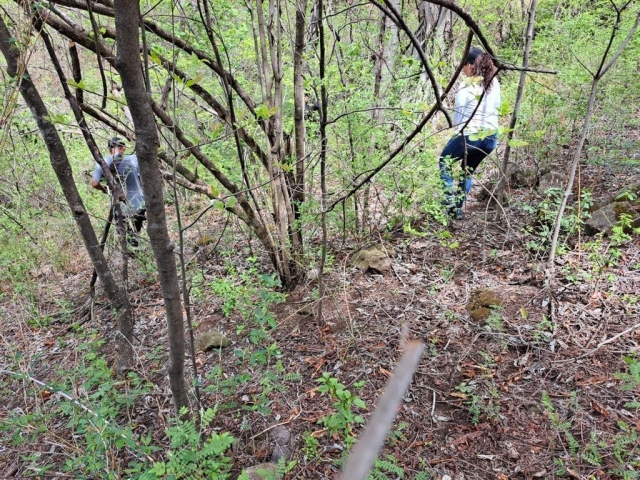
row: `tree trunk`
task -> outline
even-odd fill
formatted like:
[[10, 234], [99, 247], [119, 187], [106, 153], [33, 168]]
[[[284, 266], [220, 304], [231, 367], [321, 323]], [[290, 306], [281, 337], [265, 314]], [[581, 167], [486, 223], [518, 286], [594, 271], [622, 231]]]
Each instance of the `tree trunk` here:
[[117, 342], [118, 354], [117, 370], [120, 375], [133, 367], [133, 325], [130, 305], [125, 289], [117, 284], [106, 262], [90, 220], [76, 186], [64, 145], [54, 125], [48, 120], [49, 116], [47, 109], [34, 84], [25, 65], [21, 64], [19, 52], [14, 48], [15, 44], [2, 18], [0, 18], [0, 46], [7, 63], [7, 73], [20, 82], [20, 90], [36, 121], [49, 153], [51, 163], [80, 232], [93, 265], [115, 310], [120, 335]]
[[511, 151], [510, 141], [512, 140], [524, 94], [524, 90], [527, 72], [526, 71], [529, 65], [529, 59], [531, 46], [533, 42], [533, 38], [535, 18], [535, 12], [538, 0], [532, 0], [529, 12], [528, 26], [527, 26], [522, 68], [519, 81], [514, 109], [511, 118], [509, 128], [506, 139], [506, 145], [504, 153], [500, 178], [496, 194], [496, 201], [499, 205], [503, 204], [505, 190], [506, 188], [510, 153]]
[[294, 203], [296, 220], [299, 220], [299, 205], [305, 201], [305, 172], [306, 156], [305, 149], [306, 133], [304, 116], [305, 104], [305, 97], [303, 85], [303, 58], [305, 47], [306, 13], [308, 0], [297, 0], [294, 60], [294, 99], [295, 161], [295, 167], [296, 177], [292, 195]]
[[318, 321], [322, 323], [323, 319], [323, 304], [325, 292], [325, 284], [323, 278], [324, 269], [326, 261], [327, 245], [327, 224], [326, 220], [327, 212], [327, 206], [326, 165], [327, 137], [326, 130], [328, 115], [328, 95], [325, 82], [325, 66], [326, 58], [325, 53], [324, 30], [324, 21], [323, 0], [318, 0], [318, 28], [320, 57], [319, 58], [319, 73], [321, 86], [320, 117], [320, 138], [321, 142], [320, 161], [320, 175], [321, 197], [320, 201], [322, 237], [321, 256], [318, 277], [318, 284], [319, 300], [317, 317]]
[[124, 92], [131, 112], [136, 134], [136, 153], [138, 157], [146, 204], [148, 221], [147, 230], [156, 261], [160, 281], [162, 288], [167, 319], [170, 358], [169, 365], [169, 379], [177, 414], [182, 407], [188, 407], [188, 401], [184, 375], [185, 342], [183, 317], [174, 251], [175, 246], [169, 237], [164, 207], [163, 186], [158, 157], [159, 140], [150, 98], [146, 91], [140, 57], [139, 25], [140, 11], [139, 3], [122, 0], [115, 0], [114, 9], [115, 13], [117, 53], [116, 64], [121, 75]]
[[[378, 39], [378, 49], [374, 69], [374, 85], [373, 96], [374, 108], [371, 112], [371, 119], [372, 125], [376, 125], [381, 115], [379, 109], [381, 85], [382, 85], [383, 71], [385, 60], [385, 36], [387, 28], [387, 23], [390, 21], [386, 15], [382, 14]], [[367, 183], [363, 191], [362, 214], [361, 224], [364, 229], [369, 223], [370, 213], [371, 183]], [[369, 148], [369, 158], [375, 158], [375, 153], [377, 148], [375, 136], [372, 136]]]

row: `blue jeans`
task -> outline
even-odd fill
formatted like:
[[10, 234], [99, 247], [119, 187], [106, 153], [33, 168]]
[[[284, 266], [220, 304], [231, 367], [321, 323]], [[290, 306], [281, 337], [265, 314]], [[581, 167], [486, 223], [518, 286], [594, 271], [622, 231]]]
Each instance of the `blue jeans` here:
[[[445, 196], [444, 202], [448, 207], [461, 209], [472, 186], [472, 175], [485, 157], [489, 155], [497, 146], [497, 135], [493, 134], [480, 139], [470, 140], [468, 136], [457, 135], [451, 138], [442, 152], [439, 159], [440, 176], [442, 183]], [[461, 161], [461, 167], [463, 170], [463, 175], [458, 184], [457, 193], [454, 189], [454, 181], [451, 170], [452, 164], [458, 161]], [[465, 154], [465, 142], [466, 144], [466, 161], [464, 160]]]

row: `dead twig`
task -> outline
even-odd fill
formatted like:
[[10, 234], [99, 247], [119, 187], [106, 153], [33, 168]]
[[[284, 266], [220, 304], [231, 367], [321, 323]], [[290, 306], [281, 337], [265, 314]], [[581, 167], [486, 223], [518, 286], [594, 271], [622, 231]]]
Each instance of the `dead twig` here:
[[640, 323], [638, 323], [633, 326], [617, 334], [610, 338], [599, 343], [594, 349], [589, 351], [578, 357], [559, 361], [554, 363], [561, 363], [574, 362], [578, 360], [586, 358], [594, 354], [599, 351], [602, 347], [606, 345], [614, 342], [620, 338], [632, 332], [640, 327]]
[[297, 413], [292, 413], [288, 419], [282, 422], [273, 425], [252, 436], [249, 440], [253, 440], [258, 437], [279, 426], [285, 425], [296, 419], [301, 416], [302, 410], [302, 409], [296, 414]]
[[602, 347], [615, 341], [619, 338], [629, 333], [630, 333], [636, 329], [640, 328], [640, 323], [637, 324], [621, 332], [606, 340], [599, 343], [593, 351], [588, 354], [590, 354], [594, 353]]

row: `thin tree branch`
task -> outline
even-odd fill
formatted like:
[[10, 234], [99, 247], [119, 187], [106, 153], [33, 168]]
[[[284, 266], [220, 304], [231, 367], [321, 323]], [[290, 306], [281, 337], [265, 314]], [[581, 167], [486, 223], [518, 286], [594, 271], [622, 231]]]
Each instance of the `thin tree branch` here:
[[620, 46], [609, 62], [603, 67], [599, 73], [599, 76], [602, 77], [616, 62], [631, 40], [634, 34], [640, 23], [640, 11], [636, 17], [635, 22]]
[[91, 23], [94, 36], [94, 40], [96, 43], [96, 47], [95, 52], [97, 56], [97, 62], [102, 82], [103, 89], [102, 104], [102, 109], [105, 109], [108, 95], [108, 90], [106, 78], [103, 67], [99, 49], [97, 47], [100, 38], [100, 34], [95, 17], [93, 13], [92, 6], [92, 0], [87, 0], [87, 7]]
[[453, 126], [452, 120], [449, 114], [442, 104], [441, 96], [439, 87], [425, 54], [420, 44], [406, 24], [400, 14], [392, 3], [388, 0], [383, 0], [386, 7], [385, 9], [377, 0], [371, 0], [371, 3], [381, 10], [385, 16], [389, 17], [393, 22], [407, 34], [419, 55], [431, 84], [438, 109], [442, 112], [446, 119], [449, 126]]

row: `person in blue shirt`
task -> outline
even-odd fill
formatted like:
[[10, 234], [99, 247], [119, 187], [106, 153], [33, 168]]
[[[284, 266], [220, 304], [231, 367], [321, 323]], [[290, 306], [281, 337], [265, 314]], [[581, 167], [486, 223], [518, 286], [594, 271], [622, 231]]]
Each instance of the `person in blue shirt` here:
[[[439, 159], [440, 175], [444, 191], [444, 203], [450, 216], [457, 219], [462, 219], [462, 208], [472, 185], [472, 175], [480, 164], [497, 146], [498, 114], [501, 103], [500, 85], [496, 77], [496, 69], [492, 57], [480, 49], [475, 47], [470, 49], [462, 71], [466, 77], [456, 95], [454, 111], [454, 126], [456, 133], [449, 141], [442, 152]], [[460, 162], [462, 168], [461, 179], [455, 191], [451, 165]]]
[[[138, 160], [135, 154], [131, 155], [125, 155], [126, 143], [118, 137], [113, 137], [108, 142], [109, 154], [104, 159], [114, 176], [115, 181], [119, 182], [126, 196], [126, 202], [121, 203], [120, 208], [122, 213], [129, 245], [138, 247], [138, 235], [145, 219], [146, 212], [144, 195], [139, 174]], [[107, 188], [100, 183], [104, 174], [100, 165], [96, 162], [91, 182], [91, 187], [108, 194]]]

